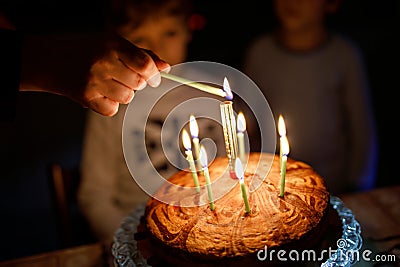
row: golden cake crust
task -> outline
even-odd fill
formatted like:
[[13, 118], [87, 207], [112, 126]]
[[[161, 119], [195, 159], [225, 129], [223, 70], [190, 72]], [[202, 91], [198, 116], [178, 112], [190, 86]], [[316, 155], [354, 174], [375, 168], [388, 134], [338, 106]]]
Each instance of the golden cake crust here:
[[[267, 247], [276, 248], [289, 244], [295, 243], [318, 228], [327, 211], [329, 200], [329, 193], [322, 177], [307, 164], [289, 158], [287, 164], [285, 194], [284, 198], [278, 197], [280, 176], [279, 165], [279, 156], [265, 153], [251, 153], [245, 172], [245, 183], [249, 189], [248, 196], [251, 209], [250, 215], [246, 213], [239, 183], [236, 182], [229, 192], [215, 201], [215, 210], [211, 211], [208, 204], [194, 207], [184, 207], [178, 203], [174, 205], [165, 204], [154, 198], [148, 200], [145, 215], [146, 225], [152, 237], [168, 247], [196, 256], [218, 258], [240, 257], [247, 256]], [[192, 187], [193, 180], [190, 172], [182, 171], [170, 178], [157, 194], [179, 194], [179, 188], [170, 184]], [[226, 169], [228, 163], [226, 158], [217, 158], [209, 167], [211, 179], [223, 175], [225, 179], [231, 179]], [[207, 191], [203, 189], [199, 194], [194, 193], [184, 196], [185, 202], [191, 198], [195, 201], [207, 197]], [[258, 181], [260, 185], [256, 190], [252, 191], [252, 187]], [[204, 186], [204, 178], [200, 175], [200, 183]], [[222, 190], [213, 186], [213, 191]]]

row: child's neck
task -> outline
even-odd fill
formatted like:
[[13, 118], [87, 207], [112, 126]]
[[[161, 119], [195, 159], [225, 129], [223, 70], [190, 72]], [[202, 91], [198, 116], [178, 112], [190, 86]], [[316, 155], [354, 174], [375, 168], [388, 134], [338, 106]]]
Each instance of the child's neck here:
[[277, 36], [279, 41], [281, 45], [290, 50], [297, 51], [308, 51], [316, 49], [323, 45], [328, 38], [328, 34], [327, 30], [323, 27], [318, 27], [318, 28], [303, 30], [291, 30], [293, 31], [280, 29], [277, 32]]

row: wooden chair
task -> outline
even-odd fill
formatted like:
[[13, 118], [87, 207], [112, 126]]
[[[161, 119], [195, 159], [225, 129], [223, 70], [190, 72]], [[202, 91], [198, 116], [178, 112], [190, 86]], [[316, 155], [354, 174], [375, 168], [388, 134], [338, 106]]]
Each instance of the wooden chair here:
[[52, 196], [54, 205], [54, 212], [56, 219], [59, 244], [60, 248], [64, 248], [86, 244], [97, 242], [96, 238], [94, 237], [86, 220], [80, 211], [77, 198], [77, 192], [80, 180], [80, 171], [79, 167], [68, 169], [63, 168], [60, 163], [52, 163], [50, 166], [50, 181]]

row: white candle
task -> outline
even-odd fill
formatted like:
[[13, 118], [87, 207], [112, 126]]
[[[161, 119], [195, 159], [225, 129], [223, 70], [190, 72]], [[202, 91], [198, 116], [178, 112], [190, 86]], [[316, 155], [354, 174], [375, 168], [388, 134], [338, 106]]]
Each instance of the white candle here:
[[197, 122], [194, 116], [192, 115], [190, 115], [190, 131], [192, 138], [193, 146], [193, 150], [195, 154], [195, 158], [198, 168], [198, 169], [201, 173], [202, 168], [200, 160], [200, 153], [199, 140], [198, 136], [199, 134], [199, 130]]
[[250, 213], [250, 208], [247, 195], [246, 187], [244, 183], [244, 172], [242, 164], [239, 158], [237, 158], [235, 162], [235, 168], [236, 176], [238, 177], [241, 189], [242, 195], [245, 205], [245, 211], [246, 213]]
[[238, 133], [237, 131], [238, 147], [238, 151], [239, 157], [243, 164], [245, 161], [245, 152], [244, 137], [244, 133], [246, 130], [246, 122], [244, 116], [242, 112], [239, 112], [237, 119], [237, 127]]
[[206, 152], [203, 146], [202, 146], [200, 150], [200, 159], [203, 169], [204, 176], [205, 178], [207, 191], [210, 204], [210, 209], [213, 210], [215, 209], [212, 191], [210, 178], [208, 168], [208, 162]]
[[234, 115], [233, 109], [233, 105], [232, 101], [225, 101], [220, 103], [221, 119], [223, 130], [225, 143], [226, 153], [228, 158], [230, 171], [230, 176], [235, 179], [237, 178], [235, 173], [234, 166], [235, 161], [238, 156], [238, 143], [236, 127], [236, 119]]
[[186, 158], [189, 163], [190, 168], [191, 172], [194, 182], [194, 184], [196, 188], [196, 192], [200, 193], [200, 188], [197, 173], [196, 168], [194, 162], [193, 156], [191, 148], [191, 144], [189, 135], [185, 129], [183, 129], [182, 132], [182, 140], [186, 151], [185, 152], [187, 156]]
[[288, 153], [289, 155], [289, 145], [288, 140], [285, 135], [284, 137], [282, 137], [281, 147], [282, 151], [281, 173], [280, 186], [280, 191], [279, 196], [282, 197], [284, 196], [285, 186], [286, 169], [287, 157]]

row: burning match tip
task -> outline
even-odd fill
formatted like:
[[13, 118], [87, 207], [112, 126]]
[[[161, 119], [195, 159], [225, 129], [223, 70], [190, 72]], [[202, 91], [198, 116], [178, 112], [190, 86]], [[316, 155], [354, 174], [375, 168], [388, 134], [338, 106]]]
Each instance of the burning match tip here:
[[226, 93], [225, 99], [226, 98], [228, 100], [233, 100], [233, 94], [231, 93]]

